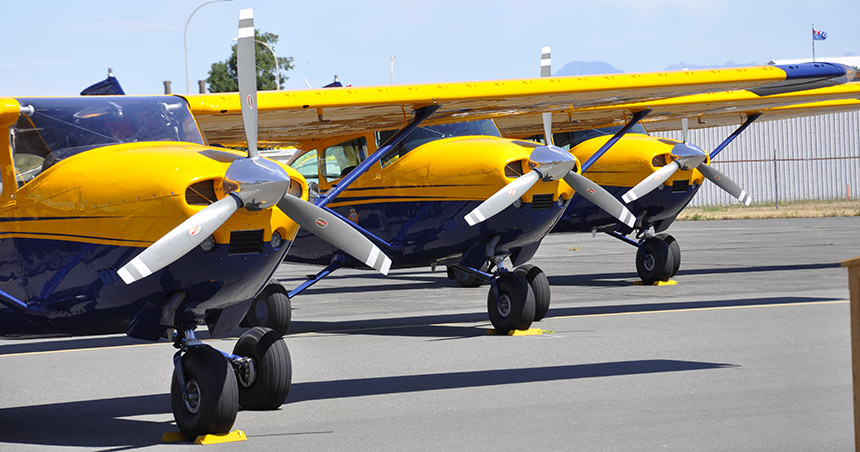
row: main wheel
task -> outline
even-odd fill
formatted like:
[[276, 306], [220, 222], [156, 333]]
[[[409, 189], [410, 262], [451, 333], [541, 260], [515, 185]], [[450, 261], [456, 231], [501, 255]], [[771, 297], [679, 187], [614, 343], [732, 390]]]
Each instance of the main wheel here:
[[[473, 275], [453, 267], [449, 266], [447, 269], [448, 278], [451, 279], [456, 280], [461, 287], [472, 288], [481, 286], [484, 282], [483, 280]], [[481, 271], [486, 271], [489, 265], [485, 263], [481, 268]]]
[[671, 273], [674, 266], [674, 262], [669, 253], [669, 246], [665, 241], [655, 237], [650, 237], [643, 242], [639, 247], [636, 258], [636, 263], [637, 271], [644, 284], [650, 285], [657, 281], [666, 281], [671, 277]]
[[535, 308], [534, 321], [539, 321], [543, 319], [548, 311], [550, 305], [551, 291], [548, 279], [543, 271], [539, 267], [529, 264], [523, 264], [516, 268], [513, 272], [523, 276], [529, 284], [533, 292], [535, 301]]
[[265, 327], [276, 331], [282, 336], [286, 335], [291, 321], [291, 302], [283, 288], [275, 284], [269, 284], [255, 299], [250, 308], [246, 316], [247, 325], [250, 327]]
[[264, 327], [256, 327], [242, 334], [233, 350], [234, 355], [251, 358], [254, 363], [254, 379], [250, 381], [249, 375], [238, 375], [238, 391], [239, 403], [244, 409], [253, 410], [274, 410], [283, 404], [289, 393], [291, 382], [291, 359], [287, 346], [278, 332]]
[[511, 272], [501, 274], [496, 280], [495, 286], [490, 289], [488, 296], [488, 313], [492, 324], [498, 332], [505, 334], [514, 329], [528, 329], [533, 321], [535, 314], [535, 300], [533, 291], [524, 276]]
[[181, 358], [187, 394], [187, 398], [183, 392], [174, 369], [171, 387], [171, 404], [175, 420], [181, 432], [190, 438], [205, 434], [219, 434], [229, 432], [235, 421], [238, 410], [238, 401], [237, 384], [232, 366], [221, 353], [209, 346], [197, 346], [188, 350]]
[[672, 277], [676, 275], [680, 267], [681, 261], [681, 253], [680, 246], [676, 239], [672, 235], [666, 234], [664, 235], [656, 236], [659, 237], [668, 244], [669, 255], [673, 261], [673, 266], [670, 277]]

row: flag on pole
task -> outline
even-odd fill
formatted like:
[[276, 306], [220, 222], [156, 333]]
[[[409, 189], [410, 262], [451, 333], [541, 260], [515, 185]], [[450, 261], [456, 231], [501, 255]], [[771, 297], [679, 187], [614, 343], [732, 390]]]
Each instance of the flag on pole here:
[[813, 29], [813, 39], [816, 40], [825, 40], [827, 37], [827, 33], [826, 31], [818, 30]]

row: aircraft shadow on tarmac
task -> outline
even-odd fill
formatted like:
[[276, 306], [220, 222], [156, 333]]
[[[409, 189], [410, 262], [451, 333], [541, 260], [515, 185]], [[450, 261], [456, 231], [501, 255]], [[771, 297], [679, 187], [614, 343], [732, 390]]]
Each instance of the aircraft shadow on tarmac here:
[[[159, 444], [162, 434], [176, 430], [172, 420], [158, 421], [134, 418], [147, 416], [170, 417], [169, 394], [148, 395], [6, 408], [0, 409], [0, 425], [4, 426], [0, 444], [5, 443], [96, 448], [118, 451]], [[319, 400], [466, 388], [618, 376], [627, 376], [671, 372], [705, 370], [740, 367], [732, 364], [671, 360], [638, 360], [525, 368], [457, 372], [297, 383], [293, 384], [286, 404]]]
[[[31, 342], [4, 344], [0, 340], [0, 356], [29, 353], [49, 352], [84, 349], [92, 349], [129, 346], [147, 344], [145, 345], [153, 344], [152, 342], [134, 339], [124, 335], [116, 335], [112, 336], [68, 337], [62, 340]], [[163, 339], [165, 346], [171, 344]]]
[[[176, 431], [170, 411], [169, 393], [149, 395], [80, 401], [0, 409], [0, 423], [3, 427], [0, 443], [11, 443], [79, 447], [118, 450], [130, 449], [159, 444], [163, 433]], [[129, 418], [150, 415], [164, 415], [168, 420], [162, 422]]]
[[732, 364], [671, 360], [636, 360], [626, 361], [526, 368], [471, 371], [357, 379], [300, 383], [293, 384], [287, 403], [295, 403], [305, 401], [403, 393], [476, 387], [485, 387], [502, 385], [605, 377], [740, 367]]

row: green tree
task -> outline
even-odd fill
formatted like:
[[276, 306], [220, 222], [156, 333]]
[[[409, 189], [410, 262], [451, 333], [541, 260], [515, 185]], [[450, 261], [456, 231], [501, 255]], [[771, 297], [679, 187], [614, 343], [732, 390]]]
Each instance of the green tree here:
[[[257, 90], [276, 90], [276, 71], [280, 71], [280, 85], [277, 89], [282, 88], [287, 77], [283, 73], [293, 68], [293, 57], [277, 57], [278, 64], [276, 69], [272, 52], [265, 46], [259, 43], [255, 43], [257, 72]], [[227, 60], [218, 62], [212, 64], [206, 80], [209, 92], [238, 92], [237, 51], [237, 44], [232, 44], [231, 55]], [[255, 40], [264, 42], [273, 48], [279, 39], [278, 35], [266, 32], [261, 32], [255, 29]]]

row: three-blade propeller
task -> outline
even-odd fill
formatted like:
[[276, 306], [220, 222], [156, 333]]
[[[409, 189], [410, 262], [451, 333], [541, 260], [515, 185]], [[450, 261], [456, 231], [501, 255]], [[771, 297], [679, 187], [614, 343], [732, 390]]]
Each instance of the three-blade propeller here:
[[237, 188], [222, 199], [206, 207], [183, 222], [147, 248], [117, 272], [127, 285], [144, 278], [176, 261], [200, 244], [226, 222], [241, 207], [250, 211], [261, 210], [277, 206], [298, 224], [340, 249], [384, 274], [388, 273], [392, 261], [372, 242], [338, 217], [323, 209], [287, 193], [291, 181], [289, 175], [275, 162], [259, 157], [257, 147], [257, 99], [253, 12], [250, 8], [240, 11], [237, 56], [240, 95], [244, 125], [248, 147], [248, 157], [236, 159], [225, 172], [225, 180]]
[[629, 203], [646, 195], [661, 185], [680, 169], [688, 170], [697, 168], [706, 178], [737, 199], [747, 205], [751, 203], [751, 198], [747, 192], [726, 176], [706, 163], [707, 153], [697, 146], [686, 144], [688, 124], [687, 118], [682, 118], [683, 142], [674, 145], [671, 152], [673, 161], [658, 169], [624, 194], [621, 198], [625, 203]]
[[[546, 145], [537, 146], [529, 156], [530, 164], [532, 170], [512, 181], [466, 215], [465, 220], [471, 226], [487, 219], [500, 212], [512, 204], [540, 180], [553, 181], [562, 179], [579, 194], [628, 226], [633, 227], [635, 223], [635, 216], [619, 201], [606, 190], [575, 171], [577, 160], [572, 154], [554, 145], [551, 130], [552, 123], [551, 112], [545, 112], [542, 116]], [[549, 47], [543, 47], [541, 58], [541, 77], [551, 76], [551, 55]]]

